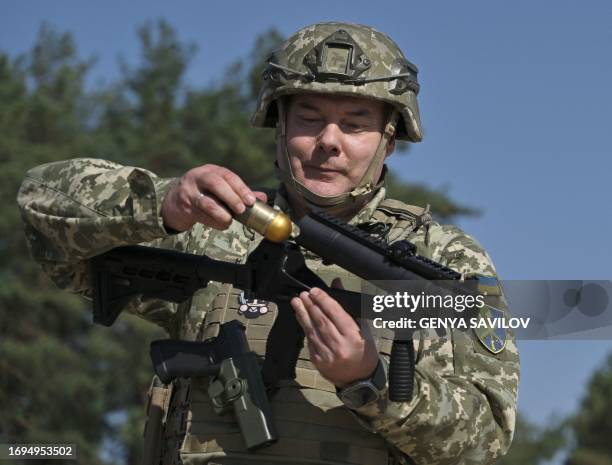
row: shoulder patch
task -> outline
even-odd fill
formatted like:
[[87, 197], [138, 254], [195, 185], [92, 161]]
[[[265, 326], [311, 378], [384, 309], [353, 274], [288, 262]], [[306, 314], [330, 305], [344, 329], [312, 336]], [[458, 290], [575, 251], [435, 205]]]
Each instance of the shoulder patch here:
[[485, 306], [479, 310], [478, 324], [473, 330], [482, 345], [490, 352], [494, 354], [498, 354], [502, 352], [506, 346], [507, 334], [503, 324], [506, 315], [503, 311], [490, 306]]
[[503, 295], [501, 284], [498, 279], [494, 276], [490, 276], [479, 274], [466, 274], [465, 278], [468, 279], [472, 278], [476, 279], [478, 292], [486, 296], [499, 296]]

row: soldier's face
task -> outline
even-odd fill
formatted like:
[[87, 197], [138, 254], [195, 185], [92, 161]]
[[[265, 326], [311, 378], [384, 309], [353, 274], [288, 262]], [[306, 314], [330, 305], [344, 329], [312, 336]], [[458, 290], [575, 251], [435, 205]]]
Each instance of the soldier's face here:
[[[360, 98], [328, 96], [313, 94], [304, 94], [291, 97], [288, 103], [286, 132], [288, 149], [292, 168], [295, 178], [312, 191], [320, 195], [335, 195], [350, 191], [356, 187], [370, 164], [381, 138], [387, 114], [385, 104], [378, 101]], [[386, 147], [386, 156], [393, 151], [394, 145], [393, 141]], [[380, 175], [383, 163], [377, 167], [376, 181]], [[279, 163], [284, 164], [284, 156], [278, 154]]]

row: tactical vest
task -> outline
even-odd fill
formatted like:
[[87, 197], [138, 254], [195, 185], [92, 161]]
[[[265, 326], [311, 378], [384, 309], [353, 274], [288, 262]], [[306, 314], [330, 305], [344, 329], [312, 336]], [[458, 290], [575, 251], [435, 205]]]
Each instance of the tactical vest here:
[[[366, 429], [337, 397], [335, 387], [322, 377], [310, 361], [306, 340], [297, 362], [295, 379], [282, 380], [277, 391], [270, 399], [275, 424], [280, 437], [277, 443], [262, 450], [251, 453], [245, 449], [241, 433], [232, 413], [221, 416], [214, 414], [208, 394], [208, 381], [203, 379], [182, 380], [175, 385], [166, 419], [165, 439], [162, 446], [163, 464], [234, 464], [359, 465], [384, 464], [395, 463], [389, 447], [382, 437]], [[220, 323], [238, 318], [245, 326], [250, 347], [263, 361], [267, 338], [278, 311], [276, 303], [244, 300], [241, 290], [226, 284], [210, 283], [208, 287], [197, 293], [189, 305], [179, 310], [182, 314], [182, 325], [175, 336], [190, 340], [205, 340], [217, 336]], [[244, 263], [249, 254], [260, 243], [261, 237], [234, 221], [229, 230], [222, 232], [203, 228], [200, 224], [195, 227], [187, 252], [206, 255], [215, 259]], [[359, 225], [371, 234], [389, 242], [408, 238], [423, 226], [423, 209], [392, 200], [384, 200], [379, 206], [368, 223]], [[329, 285], [333, 278], [340, 277], [346, 289], [360, 291], [361, 281], [357, 277], [334, 265], [323, 265], [318, 257], [305, 251], [307, 265]], [[378, 329], [374, 335], [376, 345], [380, 353], [388, 356], [391, 350], [392, 332]], [[422, 254], [427, 254], [427, 250], [418, 250]]]

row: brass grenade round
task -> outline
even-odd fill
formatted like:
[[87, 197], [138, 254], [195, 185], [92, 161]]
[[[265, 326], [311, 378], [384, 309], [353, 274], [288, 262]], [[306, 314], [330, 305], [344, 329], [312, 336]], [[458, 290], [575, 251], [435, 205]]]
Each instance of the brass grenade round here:
[[292, 233], [293, 225], [289, 217], [282, 212], [277, 210], [262, 202], [257, 200], [253, 206], [249, 207], [241, 214], [234, 216], [238, 221], [262, 235], [267, 239], [273, 242], [281, 242], [288, 239]]

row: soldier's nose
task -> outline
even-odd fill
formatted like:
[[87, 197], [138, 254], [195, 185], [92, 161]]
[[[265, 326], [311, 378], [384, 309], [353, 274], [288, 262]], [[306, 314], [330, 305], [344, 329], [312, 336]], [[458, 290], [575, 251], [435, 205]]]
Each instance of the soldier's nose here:
[[319, 135], [317, 139], [317, 148], [327, 154], [331, 156], [337, 155], [341, 152], [340, 145], [340, 131], [339, 127], [335, 124], [327, 124], [322, 130]]

